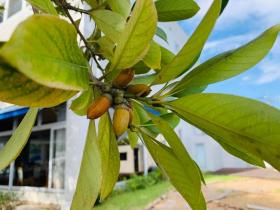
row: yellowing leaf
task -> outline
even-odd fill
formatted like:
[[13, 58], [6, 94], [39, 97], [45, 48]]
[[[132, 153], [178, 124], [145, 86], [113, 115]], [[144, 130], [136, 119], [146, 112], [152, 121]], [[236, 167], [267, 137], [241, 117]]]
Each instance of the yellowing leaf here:
[[104, 57], [110, 61], [112, 60], [115, 44], [111, 39], [106, 36], [103, 36], [97, 40], [97, 44], [99, 45], [98, 52]]
[[114, 186], [118, 179], [120, 167], [120, 157], [118, 149], [117, 141], [113, 130], [109, 115], [106, 113], [100, 118], [98, 132], [98, 143], [101, 156], [102, 172], [102, 181], [100, 195], [100, 199], [103, 200], [111, 193], [114, 187]]
[[173, 79], [192, 66], [197, 58], [200, 54], [202, 50], [204, 45], [208, 38], [219, 16], [221, 7], [221, 0], [214, 0], [213, 4], [195, 31], [184, 46], [180, 51], [176, 57], [168, 65], [164, 66], [156, 78], [153, 84], [164, 83]]
[[126, 19], [129, 15], [131, 11], [130, 0], [107, 0], [108, 3], [113, 11], [118, 13], [120, 14]]
[[95, 11], [91, 12], [91, 16], [94, 20], [99, 29], [109, 38], [113, 41], [116, 42], [119, 40], [121, 33], [125, 27], [126, 21], [120, 14], [113, 12], [109, 10], [93, 10]]
[[156, 42], [152, 41], [150, 45], [149, 49], [146, 55], [143, 60], [145, 64], [149, 67], [153, 69], [160, 69], [161, 67], [161, 49], [159, 45]]
[[130, 18], [126, 26], [121, 35], [121, 37], [117, 44], [117, 46], [108, 72], [109, 74], [107, 78], [112, 81], [120, 72], [123, 69], [131, 67], [140, 61], [145, 55], [147, 51], [149, 45], [156, 31], [157, 17], [156, 10], [154, 4], [152, 0], [137, 0], [134, 9]]
[[72, 91], [68, 91], [60, 89], [46, 87], [31, 80], [21, 73], [19, 73], [16, 69], [12, 67], [0, 58], [0, 101], [1, 101], [21, 106], [36, 107], [52, 107], [62, 103], [66, 101], [78, 92]]
[[32, 128], [35, 122], [38, 111], [38, 109], [36, 108], [31, 108], [26, 115], [18, 127], [14, 132], [12, 136], [6, 144], [0, 151], [0, 170], [4, 169], [5, 168], [20, 155], [20, 154], [27, 142], [31, 133]]
[[49, 87], [70, 90], [88, 90], [89, 80], [88, 71], [89, 67], [88, 63], [78, 46], [77, 39], [77, 34], [74, 27], [66, 21], [55, 16], [47, 15], [33, 15], [33, 16], [22, 22], [17, 28], [8, 42], [1, 48], [0, 53], [1, 55], [9, 64], [34, 81], [38, 83]]
[[73, 101], [70, 107], [70, 109], [78, 115], [82, 116], [87, 114], [87, 110], [93, 100], [93, 89], [91, 88], [89, 88], [89, 90], [82, 92], [80, 96]]
[[57, 12], [52, 2], [50, 1], [52, 0], [27, 0], [31, 5], [40, 10], [46, 13], [52, 14], [53, 15], [57, 15]]
[[91, 121], [88, 128], [87, 138], [85, 144], [83, 156], [81, 164], [80, 171], [77, 183], [76, 191], [72, 201], [71, 210], [91, 210], [96, 201], [98, 197], [101, 185], [101, 179], [102, 175], [101, 170], [101, 161], [100, 154], [97, 142], [97, 138], [96, 134], [95, 125], [93, 121]]

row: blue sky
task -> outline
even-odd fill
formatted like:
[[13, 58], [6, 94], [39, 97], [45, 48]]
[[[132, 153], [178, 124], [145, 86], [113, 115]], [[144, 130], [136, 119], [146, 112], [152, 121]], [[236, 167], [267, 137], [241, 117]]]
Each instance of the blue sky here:
[[[220, 18], [204, 49], [200, 62], [202, 62], [215, 55], [228, 50], [235, 48], [248, 42], [256, 37], [268, 28], [276, 24], [280, 23], [280, 0], [230, 0], [228, 6]], [[209, 86], [206, 92], [212, 92], [225, 93], [243, 96], [261, 100], [274, 106], [280, 108], [280, 35], [278, 39], [269, 55], [256, 66], [250, 70], [234, 78]], [[212, 0], [197, 0], [196, 2], [200, 5], [201, 9], [197, 15], [193, 18], [180, 23], [188, 35], [190, 35], [198, 24], [212, 3]]]

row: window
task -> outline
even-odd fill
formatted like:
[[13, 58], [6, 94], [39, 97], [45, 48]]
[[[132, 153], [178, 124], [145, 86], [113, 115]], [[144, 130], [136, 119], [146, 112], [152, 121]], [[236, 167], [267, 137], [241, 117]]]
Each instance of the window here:
[[206, 156], [205, 145], [203, 143], [199, 143], [195, 145], [195, 160], [201, 169], [201, 170], [205, 171], [206, 169]]
[[[66, 130], [63, 123], [61, 124], [50, 124], [66, 120], [66, 104], [61, 105], [53, 108], [43, 109], [40, 111], [40, 115], [38, 119], [36, 119], [36, 125], [33, 132], [32, 132], [28, 141], [21, 153], [11, 166], [8, 167], [0, 172], [0, 185], [5, 185], [11, 187], [15, 186], [18, 187], [22, 186], [37, 187], [60, 189], [64, 189], [65, 171], [65, 152]], [[20, 115], [13, 118], [0, 120], [0, 131], [12, 131], [14, 122], [20, 123], [25, 115]], [[0, 137], [0, 149], [4, 146], [9, 138], [9, 136]], [[47, 127], [41, 124], [48, 124]]]
[[9, 17], [20, 11], [22, 8], [22, 0], [10, 0], [8, 8], [8, 15]]
[[127, 159], [127, 153], [120, 153], [120, 160], [122, 161], [126, 161]]
[[0, 120], [0, 132], [6, 131], [10, 131], [13, 130], [13, 118], [10, 118], [6, 119]]
[[64, 187], [64, 180], [65, 176], [64, 171], [65, 173], [65, 139], [66, 133], [65, 129], [59, 129], [54, 131], [54, 141], [53, 148], [52, 167], [52, 178], [51, 187], [57, 189], [63, 189]]
[[23, 186], [44, 187], [48, 187], [48, 174], [49, 170], [48, 165], [49, 161], [50, 135], [50, 130], [44, 130], [42, 131], [38, 131], [32, 133], [27, 144], [15, 162], [14, 179], [14, 186]]
[[66, 103], [65, 103], [61, 105], [56, 107], [48, 108], [44, 109], [41, 111], [42, 117], [42, 124], [46, 124], [51, 123], [65, 121], [66, 119]]
[[[9, 183], [9, 176], [10, 168], [8, 165], [8, 167], [2, 170], [0, 170], [0, 185], [8, 185]], [[10, 136], [2, 136], [4, 137], [0, 137], [0, 150], [2, 149], [8, 140], [9, 140]]]

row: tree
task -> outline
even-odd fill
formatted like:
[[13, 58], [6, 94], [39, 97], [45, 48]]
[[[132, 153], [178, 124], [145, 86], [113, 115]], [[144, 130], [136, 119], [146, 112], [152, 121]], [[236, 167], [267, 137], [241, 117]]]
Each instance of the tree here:
[[[64, 0], [29, 0], [36, 13], [19, 25], [9, 40], [0, 47], [0, 100], [17, 105], [30, 107], [29, 111], [6, 145], [0, 152], [0, 169], [5, 168], [20, 154], [30, 135], [39, 108], [55, 106], [66, 101], [74, 96], [79, 95], [72, 103], [71, 109], [77, 114], [91, 119], [79, 175], [76, 192], [74, 196], [71, 209], [91, 209], [97, 199], [104, 201], [112, 191], [118, 177], [120, 163], [117, 142], [118, 137], [127, 131], [129, 140], [132, 147], [137, 143], [138, 137], [144, 143], [161, 170], [167, 175], [172, 183], [194, 210], [206, 209], [206, 204], [201, 190], [202, 174], [199, 168], [187, 152], [181, 141], [173, 130], [180, 118], [197, 127], [213, 138], [229, 153], [256, 166], [265, 167], [265, 161], [280, 171], [280, 110], [254, 100], [232, 95], [203, 93], [207, 85], [228, 79], [241, 73], [254, 66], [268, 54], [278, 35], [280, 25], [275, 25], [247, 44], [238, 48], [218, 55], [201, 64], [194, 66], [203, 49], [203, 47], [228, 1], [215, 0], [200, 24], [176, 56], [153, 40], [155, 35], [166, 41], [166, 33], [157, 26], [158, 22], [174, 21], [190, 18], [198, 12], [199, 6], [192, 0], [159, 0], [155, 2], [151, 0], [137, 0], [132, 6], [129, 0], [85, 0], [92, 8], [85, 10]], [[96, 25], [90, 37], [85, 37], [79, 29], [79, 19], [73, 19], [72, 12], [90, 16]], [[168, 146], [158, 141], [156, 137], [160, 132], [166, 139]], [[155, 85], [162, 85], [159, 91], [151, 95], [151, 88]], [[99, 63], [102, 59], [108, 63], [104, 69]], [[108, 109], [115, 110], [113, 120], [109, 114]], [[93, 121], [100, 117], [97, 129]], [[100, 78], [95, 77], [98, 70], [103, 74]], [[93, 60], [98, 67], [92, 67]], [[80, 41], [78, 46], [77, 35]]]

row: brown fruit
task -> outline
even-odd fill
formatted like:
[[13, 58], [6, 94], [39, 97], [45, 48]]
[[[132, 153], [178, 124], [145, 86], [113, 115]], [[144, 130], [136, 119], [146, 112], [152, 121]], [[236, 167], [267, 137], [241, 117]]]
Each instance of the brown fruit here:
[[127, 89], [127, 93], [128, 92], [135, 95], [140, 96], [145, 96], [149, 95], [150, 91], [151, 93], [151, 88], [148, 86], [144, 84], [138, 84], [134, 85], [129, 85]]
[[122, 70], [119, 75], [115, 78], [113, 82], [113, 86], [120, 88], [126, 87], [129, 83], [134, 77], [134, 73], [135, 73], [133, 69], [124, 69], [126, 70]]
[[112, 96], [108, 94], [104, 94], [95, 100], [93, 102], [90, 106], [87, 111], [87, 118], [90, 119], [96, 119], [103, 115], [111, 106], [112, 104]]
[[129, 124], [130, 117], [129, 108], [124, 105], [120, 105], [116, 106], [113, 118], [113, 125], [114, 131], [117, 137], [123, 134], [127, 129]]

